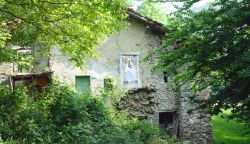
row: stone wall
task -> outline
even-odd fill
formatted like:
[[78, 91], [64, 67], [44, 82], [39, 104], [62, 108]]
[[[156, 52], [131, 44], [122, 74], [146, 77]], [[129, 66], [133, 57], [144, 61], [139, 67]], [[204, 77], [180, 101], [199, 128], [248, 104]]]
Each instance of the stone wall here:
[[[179, 102], [178, 112], [179, 120], [179, 136], [183, 141], [183, 143], [192, 144], [210, 144], [213, 142], [212, 139], [212, 129], [211, 116], [208, 112], [208, 107], [203, 107], [205, 106], [203, 105], [208, 106], [208, 102], [206, 99], [206, 95], [203, 94], [198, 96], [198, 95], [192, 98], [190, 98], [191, 94], [188, 89], [189, 89], [188, 86], [183, 86], [181, 90], [182, 92], [179, 96], [178, 98]], [[209, 94], [209, 91], [208, 93], [205, 94]]]
[[133, 20], [129, 20], [130, 24], [128, 28], [109, 37], [101, 46], [96, 49], [96, 52], [99, 53], [99, 59], [96, 60], [92, 59], [88, 59], [84, 71], [78, 68], [72, 63], [68, 62], [68, 58], [64, 56], [59, 52], [57, 48], [54, 48], [52, 52], [53, 53], [50, 59], [50, 66], [55, 75], [59, 77], [63, 81], [73, 85], [75, 84], [75, 76], [84, 75], [89, 75], [91, 79], [91, 88], [93, 92], [100, 87], [103, 87], [103, 81], [105, 77], [113, 77], [113, 80], [120, 81], [120, 54], [126, 53], [138, 53], [140, 57], [140, 76], [142, 88], [147, 87], [153, 87], [157, 90], [154, 93], [156, 100], [160, 102], [157, 107], [156, 111], [162, 111], [175, 109], [177, 108], [176, 99], [175, 95], [171, 92], [164, 81], [163, 74], [162, 72], [153, 72], [151, 68], [154, 60], [146, 62], [142, 61], [148, 54], [161, 45], [161, 40], [158, 36], [151, 33], [142, 23]]
[[9, 79], [8, 75], [12, 73], [12, 67], [13, 69], [12, 64], [10, 64], [0, 63], [0, 84], [9, 84]]
[[[196, 110], [200, 103], [193, 103], [188, 97], [189, 93], [184, 91], [177, 97], [173, 92], [170, 86], [164, 82], [164, 77], [162, 72], [152, 72], [152, 65], [157, 58], [153, 58], [145, 63], [143, 59], [155, 49], [161, 45], [161, 40], [158, 36], [153, 34], [141, 23], [131, 19], [128, 28], [111, 36], [101, 45], [96, 50], [99, 55], [100, 59], [87, 59], [87, 64], [83, 70], [75, 66], [75, 64], [68, 61], [68, 57], [60, 53], [59, 48], [52, 48], [52, 55], [49, 60], [49, 67], [60, 80], [74, 86], [75, 84], [75, 76], [86, 75], [90, 76], [92, 92], [103, 87], [105, 77], [111, 77], [118, 82], [120, 79], [120, 54], [127, 53], [139, 53], [140, 59], [140, 76], [142, 89], [130, 90], [129, 94], [123, 97], [118, 107], [120, 109], [126, 109], [133, 115], [143, 119], [147, 119], [156, 124], [159, 124], [159, 112], [177, 112], [177, 117], [179, 125], [179, 136], [184, 142], [191, 143], [212, 143], [211, 120], [211, 116], [202, 111]], [[8, 81], [7, 75], [12, 72], [12, 64], [0, 64], [0, 84]], [[42, 68], [47, 65], [48, 58], [40, 58], [40, 61], [36, 61], [36, 64], [40, 66], [34, 71], [47, 70]]]
[[91, 79], [91, 89], [94, 91], [103, 86], [105, 77], [112, 77], [115, 81], [120, 81], [120, 54], [127, 53], [139, 53], [140, 59], [140, 76], [142, 88], [135, 90], [123, 97], [118, 107], [120, 109], [126, 109], [133, 115], [143, 119], [147, 119], [156, 124], [159, 124], [159, 112], [176, 112], [179, 125], [179, 135], [182, 140], [186, 142], [203, 143], [211, 143], [211, 117], [195, 109], [191, 114], [189, 109], [194, 109], [199, 106], [188, 100], [187, 93], [181, 93], [178, 98], [173, 92], [168, 84], [164, 82], [164, 77], [162, 72], [152, 72], [152, 65], [157, 58], [153, 58], [149, 61], [145, 62], [142, 60], [155, 49], [161, 45], [161, 40], [158, 36], [153, 34], [141, 23], [131, 19], [128, 28], [107, 38], [105, 42], [96, 49], [96, 52], [99, 53], [99, 59], [95, 60], [93, 59], [88, 59], [84, 71], [76, 67], [74, 63], [68, 62], [68, 58], [60, 53], [58, 49], [54, 48], [52, 51], [52, 55], [50, 58], [50, 67], [54, 74], [58, 76], [60, 80], [72, 85], [75, 85], [75, 76], [84, 75], [89, 75]]
[[128, 94], [122, 97], [120, 102], [117, 105], [117, 109], [120, 110], [127, 110], [132, 117], [137, 117], [140, 119], [147, 119], [153, 122], [155, 119], [155, 113], [158, 109], [158, 104], [161, 102], [158, 102], [158, 98], [155, 92], [156, 92], [156, 89], [154, 88], [150, 88], [146, 87], [144, 88], [139, 89], [135, 90], [132, 90], [128, 91]]
[[[162, 72], [152, 72], [152, 65], [157, 58], [153, 58], [149, 61], [145, 62], [142, 60], [156, 48], [161, 46], [161, 38], [157, 35], [152, 34], [150, 30], [145, 26], [141, 23], [135, 20], [130, 19], [128, 28], [109, 37], [101, 46], [96, 49], [96, 52], [99, 53], [99, 60], [88, 59], [84, 70], [79, 69], [72, 63], [68, 62], [68, 58], [64, 56], [59, 52], [57, 48], [54, 48], [52, 52], [53, 53], [50, 59], [50, 63], [51, 69], [61, 80], [70, 84], [74, 85], [75, 81], [75, 76], [84, 75], [89, 75], [91, 79], [91, 88], [93, 92], [100, 87], [102, 87], [104, 82], [103, 81], [105, 77], [112, 77], [115, 81], [120, 81], [120, 55], [122, 54], [135, 53], [139, 54], [140, 58], [139, 62], [139, 66], [141, 85], [141, 89], [135, 90], [127, 96], [124, 96], [120, 108], [126, 108], [134, 115], [141, 117], [145, 117], [151, 121], [157, 124], [159, 120], [158, 119], [158, 111], [172, 111], [177, 110], [177, 102], [176, 97], [169, 86], [164, 81], [164, 77]], [[153, 91], [148, 92], [149, 89]]]

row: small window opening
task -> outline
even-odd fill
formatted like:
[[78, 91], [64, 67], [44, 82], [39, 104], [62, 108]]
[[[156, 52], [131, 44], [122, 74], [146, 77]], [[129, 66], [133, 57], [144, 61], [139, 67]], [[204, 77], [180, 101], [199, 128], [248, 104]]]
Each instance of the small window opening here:
[[31, 66], [23, 64], [18, 64], [17, 67], [18, 73], [27, 73], [31, 72]]
[[174, 121], [174, 112], [160, 112], [159, 115], [159, 124], [164, 124], [164, 125], [173, 123]]
[[160, 112], [159, 115], [159, 128], [163, 130], [165, 132], [173, 136], [176, 135], [177, 135], [177, 129], [176, 112]]
[[113, 89], [113, 80], [110, 78], [105, 78], [104, 81], [104, 91], [107, 92], [114, 90]]
[[164, 76], [164, 82], [167, 83], [168, 83], [168, 79], [167, 74], [166, 72], [163, 72]]
[[75, 82], [76, 90], [81, 93], [89, 93], [90, 91], [90, 76], [76, 76], [75, 78]]

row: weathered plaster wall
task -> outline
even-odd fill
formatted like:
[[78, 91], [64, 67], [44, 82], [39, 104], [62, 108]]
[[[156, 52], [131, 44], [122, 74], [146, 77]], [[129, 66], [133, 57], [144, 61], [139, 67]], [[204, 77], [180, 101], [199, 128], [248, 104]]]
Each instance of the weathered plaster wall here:
[[[119, 108], [126, 108], [132, 113], [138, 116], [145, 117], [155, 123], [158, 123], [158, 112], [169, 111], [177, 111], [179, 127], [179, 136], [187, 143], [195, 143], [199, 144], [201, 143], [212, 143], [211, 116], [195, 109], [200, 105], [192, 102], [188, 97], [189, 93], [184, 91], [177, 96], [173, 93], [169, 85], [164, 82], [163, 74], [160, 72], [152, 72], [152, 66], [153, 60], [146, 62], [142, 61], [153, 49], [160, 46], [160, 39], [158, 36], [154, 35], [142, 24], [135, 21], [130, 21], [131, 25], [127, 29], [115, 34], [107, 39], [104, 44], [99, 47], [96, 51], [101, 55], [99, 60], [88, 59], [87, 62], [86, 69], [82, 70], [76, 67], [74, 63], [69, 62], [67, 57], [62, 55], [57, 48], [53, 48], [49, 63], [50, 68], [54, 73], [57, 76], [63, 81], [73, 85], [75, 84], [75, 76], [84, 75], [91, 75], [91, 87], [93, 91], [103, 86], [103, 79], [108, 76], [112, 76], [115, 80], [119, 81], [120, 79], [119, 71], [120, 65], [120, 54], [125, 53], [140, 53], [140, 75], [142, 87], [151, 89], [150, 91], [140, 90], [124, 97]], [[8, 82], [8, 77], [7, 75], [12, 73], [12, 64], [0, 64], [0, 84]], [[40, 62], [36, 62], [38, 66], [33, 71], [44, 71], [43, 65], [46, 65], [47, 58], [42, 58]], [[193, 112], [189, 111], [193, 109]]]
[[33, 66], [32, 72], [36, 73], [41, 72], [49, 71], [49, 57], [45, 54], [44, 54], [42, 50], [44, 46], [41, 42], [36, 42], [33, 46], [32, 53], [35, 59]]
[[13, 69], [12, 64], [0, 63], [0, 84], [8, 84], [9, 82], [9, 80], [8, 75], [12, 73], [12, 67]]
[[143, 58], [145, 58], [154, 48], [159, 47], [161, 43], [161, 39], [157, 35], [153, 35], [144, 25], [135, 21], [130, 21], [130, 26], [126, 29], [110, 37], [96, 50], [99, 54], [100, 59], [98, 60], [89, 59], [86, 70], [81, 70], [75, 67], [74, 63], [69, 63], [67, 58], [61, 55], [56, 48], [52, 50], [53, 54], [50, 59], [50, 63], [51, 69], [62, 80], [74, 85], [76, 75], [91, 75], [91, 86], [92, 90], [96, 89], [103, 86], [103, 79], [107, 76], [112, 76], [116, 80], [120, 80], [119, 70], [120, 64], [120, 54], [125, 53], [140, 53], [140, 75], [142, 87], [153, 87], [157, 90], [153, 94], [155, 98], [159, 103], [154, 111], [161, 111], [177, 109], [176, 98], [174, 94], [169, 90], [167, 85], [164, 81], [162, 73], [152, 72], [152, 62], [142, 62]]
[[82, 75], [91, 75], [91, 87], [93, 91], [103, 86], [103, 79], [108, 76], [112, 76], [115, 80], [119, 81], [120, 79], [119, 71], [120, 65], [120, 54], [127, 53], [140, 53], [140, 75], [142, 90], [138, 90], [128, 95], [123, 97], [117, 108], [126, 109], [134, 115], [138, 116], [141, 118], [145, 118], [157, 124], [159, 120], [158, 112], [172, 112], [176, 111], [178, 115], [179, 130], [179, 135], [185, 142], [196, 143], [210, 143], [212, 139], [211, 130], [211, 119], [210, 115], [202, 114], [198, 111], [193, 111], [192, 115], [188, 112], [190, 108], [196, 108], [198, 104], [194, 104], [188, 99], [187, 94], [184, 92], [177, 97], [172, 91], [170, 86], [164, 82], [163, 73], [159, 72], [152, 72], [152, 65], [155, 59], [145, 62], [141, 61], [155, 48], [160, 46], [161, 40], [158, 36], [154, 35], [142, 24], [136, 21], [130, 21], [130, 26], [126, 29], [110, 37], [95, 51], [99, 53], [99, 60], [88, 59], [86, 69], [82, 70], [78, 68], [72, 63], [68, 62], [67, 57], [63, 56], [55, 47], [52, 51], [53, 54], [50, 58], [50, 65], [51, 69], [61, 80], [73, 85], [75, 84], [75, 76]]
[[[13, 64], [11, 63], [6, 63], [0, 62], [0, 84], [9, 84], [9, 79], [8, 75], [10, 75], [13, 71]], [[13, 46], [10, 44], [7, 45], [8, 48], [12, 48]]]

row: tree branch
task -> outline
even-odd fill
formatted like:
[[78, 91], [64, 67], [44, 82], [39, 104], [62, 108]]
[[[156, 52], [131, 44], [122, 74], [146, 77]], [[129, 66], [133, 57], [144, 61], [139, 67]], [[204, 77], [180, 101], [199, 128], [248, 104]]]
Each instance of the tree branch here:
[[0, 12], [4, 14], [5, 16], [6, 14], [5, 13], [9, 14], [16, 18], [20, 19], [25, 22], [31, 24], [39, 29], [41, 29], [37, 24], [36, 26], [35, 22], [29, 21], [26, 19], [20, 16], [18, 16], [15, 14], [11, 12], [0, 8]]
[[62, 3], [58, 2], [53, 2], [41, 0], [38, 0], [38, 2], [46, 3], [51, 4], [61, 5], [66, 4], [74, 4], [76, 3], [68, 2], [60, 2]]

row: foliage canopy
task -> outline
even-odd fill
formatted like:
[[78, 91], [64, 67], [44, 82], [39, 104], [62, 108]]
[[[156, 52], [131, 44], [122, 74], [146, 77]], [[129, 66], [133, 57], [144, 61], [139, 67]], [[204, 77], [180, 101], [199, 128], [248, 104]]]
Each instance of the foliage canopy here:
[[[5, 47], [7, 42], [23, 47], [29, 47], [36, 42], [39, 41], [43, 42], [47, 46], [58, 46], [62, 52], [70, 57], [70, 60], [75, 62], [79, 67], [83, 63], [86, 56], [95, 57], [93, 50], [101, 41], [104, 37], [120, 29], [124, 26], [122, 19], [126, 17], [126, 5], [125, 0], [21, 0], [0, 0], [0, 62], [10, 62], [14, 60], [21, 60], [16, 51]], [[45, 48], [47, 53], [49, 48]]]
[[168, 17], [163, 8], [159, 6], [159, 3], [155, 3], [150, 0], [144, 0], [142, 4], [141, 3], [137, 9], [137, 11], [138, 11], [142, 14], [148, 17], [153, 19], [154, 20], [158, 21], [164, 24], [167, 23], [168, 19]]
[[250, 116], [250, 34], [250, 0], [219, 0], [214, 3], [207, 9], [203, 9], [199, 11], [195, 12], [191, 10], [191, 6], [200, 0], [189, 0], [184, 3], [184, 6], [176, 11], [169, 20], [168, 24], [165, 26], [171, 31], [166, 36], [163, 47], [156, 52], [161, 59], [156, 63], [155, 67], [164, 71], [167, 76], [173, 77], [173, 81], [180, 86], [184, 84], [192, 84], [192, 89], [195, 93], [211, 85], [212, 91], [211, 98], [212, 114], [218, 114], [223, 109], [232, 109], [232, 118], [236, 118], [249, 124]]

